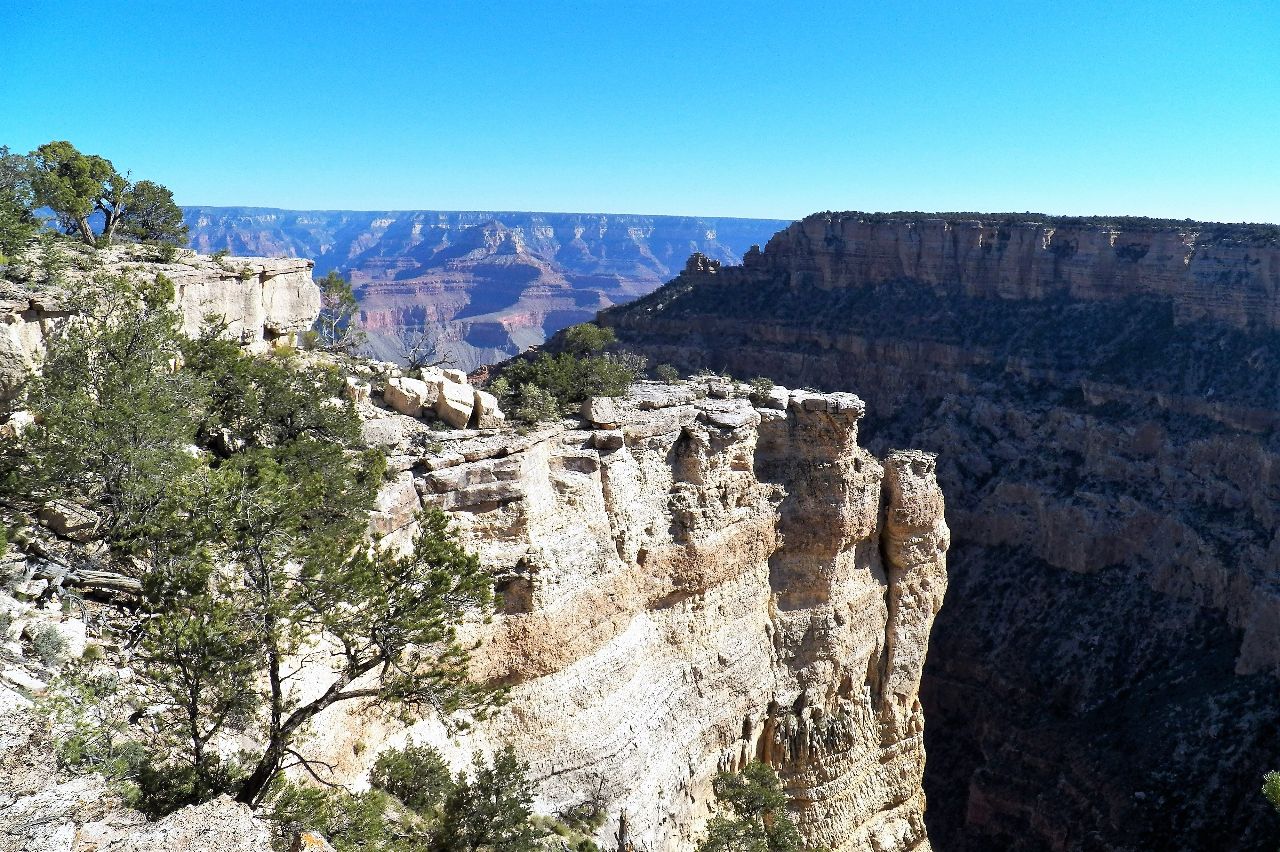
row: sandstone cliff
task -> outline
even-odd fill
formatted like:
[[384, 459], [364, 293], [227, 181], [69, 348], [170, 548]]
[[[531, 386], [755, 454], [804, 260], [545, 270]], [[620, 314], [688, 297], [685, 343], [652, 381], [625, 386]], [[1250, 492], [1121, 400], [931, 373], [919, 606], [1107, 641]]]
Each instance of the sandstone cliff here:
[[[404, 735], [333, 720], [311, 746], [329, 755], [359, 755], [344, 766], [351, 779], [361, 778], [379, 748], [404, 736], [431, 740], [461, 758], [472, 748], [514, 742], [540, 785], [540, 808], [553, 812], [580, 803], [595, 791], [606, 801], [610, 818], [599, 837], [611, 849], [623, 822], [629, 849], [688, 850], [694, 842], [711, 803], [710, 778], [754, 758], [768, 759], [779, 771], [795, 806], [795, 817], [808, 842], [833, 850], [929, 849], [923, 819], [923, 718], [917, 692], [932, 620], [942, 602], [948, 537], [932, 456], [915, 451], [891, 451], [882, 461], [857, 445], [862, 400], [845, 392], [823, 395], [777, 389], [768, 406], [743, 398], [714, 398], [706, 386], [639, 384], [628, 398], [601, 408], [610, 422], [545, 426], [523, 436], [510, 432], [432, 432], [418, 421], [367, 406], [366, 436], [391, 450], [392, 468], [400, 472], [385, 492], [374, 528], [394, 539], [411, 534], [413, 515], [423, 505], [443, 507], [497, 578], [504, 609], [482, 636], [476, 675], [512, 686], [510, 705], [464, 738], [446, 738], [436, 723], [425, 721]], [[716, 397], [732, 396], [732, 389], [713, 382]]]
[[222, 248], [240, 254], [286, 255], [315, 258], [321, 272], [337, 268], [351, 279], [361, 300], [362, 320], [378, 357], [401, 360], [401, 329], [424, 330], [458, 368], [469, 370], [510, 357], [567, 325], [591, 319], [598, 310], [647, 294], [673, 275], [691, 251], [699, 251], [724, 262], [736, 262], [749, 245], [760, 242], [787, 223], [769, 220], [660, 216], [469, 211], [292, 211], [256, 208], [186, 208], [193, 246], [206, 252]]
[[[389, 451], [391, 472], [370, 525], [392, 543], [410, 538], [422, 506], [444, 508], [496, 578], [502, 606], [491, 622], [474, 624], [476, 678], [510, 687], [510, 700], [496, 715], [459, 734], [428, 718], [405, 730], [359, 710], [328, 710], [304, 747], [358, 789], [381, 750], [409, 739], [435, 743], [461, 768], [472, 752], [511, 742], [531, 765], [541, 812], [555, 813], [590, 800], [602, 801], [610, 818], [596, 835], [604, 848], [676, 852], [692, 848], [713, 805], [710, 781], [716, 772], [764, 758], [780, 772], [805, 840], [833, 852], [929, 850], [925, 824], [923, 717], [918, 691], [932, 624], [946, 588], [945, 554], [950, 541], [931, 453], [895, 450], [878, 459], [857, 444], [865, 405], [853, 394], [774, 390], [765, 398], [747, 399], [744, 388], [716, 381], [636, 385], [625, 399], [596, 401], [584, 421], [546, 425], [523, 433], [509, 428], [445, 430], [381, 406], [379, 396], [406, 383], [374, 368], [372, 386], [353, 381], [367, 441]], [[60, 779], [30, 704], [52, 673], [6, 636], [0, 691], [0, 768], [10, 780], [0, 795], [0, 848], [100, 849], [252, 849], [265, 828], [225, 801], [184, 810], [153, 826], [119, 805], [96, 776]], [[45, 622], [85, 639], [84, 621], [32, 602], [37, 589], [26, 580], [0, 597], [11, 635]], [[5, 575], [30, 577], [20, 564], [6, 566]]]
[[245, 257], [223, 257], [218, 259], [187, 252], [170, 264], [155, 262], [150, 249], [128, 245], [104, 250], [90, 250], [69, 244], [58, 249], [64, 256], [53, 274], [46, 268], [38, 249], [22, 261], [0, 270], [0, 396], [9, 397], [43, 355], [45, 335], [52, 325], [70, 316], [69, 293], [79, 281], [97, 274], [113, 275], [132, 270], [145, 276], [166, 275], [175, 285], [175, 307], [182, 316], [184, 333], [199, 334], [206, 315], [215, 314], [227, 322], [226, 333], [256, 352], [276, 343], [292, 343], [298, 334], [311, 328], [320, 309], [320, 293], [310, 274], [314, 263], [306, 259]]
[[926, 776], [931, 837], [940, 849], [1270, 849], [1280, 827], [1257, 792], [1263, 770], [1279, 766], [1280, 527], [1280, 245], [1266, 228], [1182, 223], [1049, 221], [819, 214], [789, 227], [734, 268], [695, 258], [682, 276], [647, 298], [603, 315], [628, 345], [659, 361], [826, 388], [857, 387], [870, 403], [864, 434], [871, 449], [906, 444], [940, 452], [939, 472], [955, 537], [951, 591], [938, 623], [923, 683], [931, 758]]

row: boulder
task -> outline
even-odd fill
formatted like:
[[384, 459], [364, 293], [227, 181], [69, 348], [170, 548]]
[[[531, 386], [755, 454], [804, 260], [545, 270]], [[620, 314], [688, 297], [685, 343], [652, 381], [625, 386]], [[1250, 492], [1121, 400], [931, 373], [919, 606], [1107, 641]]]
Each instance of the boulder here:
[[154, 823], [149, 824], [119, 840], [101, 848], [101, 852], [263, 852], [272, 848], [270, 831], [266, 822], [256, 818], [248, 806], [224, 796], [201, 805], [185, 807]]
[[460, 384], [469, 384], [467, 374], [463, 370], [448, 368], [440, 371], [445, 379]]
[[597, 427], [605, 429], [613, 429], [620, 421], [618, 407], [615, 399], [610, 397], [589, 397], [582, 404], [581, 412], [582, 418]]
[[480, 429], [499, 428], [505, 421], [505, 416], [499, 407], [497, 398], [493, 394], [476, 389], [474, 393], [474, 401], [475, 427]]
[[457, 429], [467, 428], [475, 405], [475, 391], [469, 384], [456, 382], [445, 379], [439, 385], [439, 393], [434, 402], [434, 408], [436, 415], [450, 426]]
[[366, 402], [370, 399], [371, 391], [371, 384], [354, 376], [349, 376], [345, 379], [343, 391], [345, 397], [356, 403]]
[[100, 522], [98, 515], [90, 510], [62, 500], [53, 500], [40, 509], [39, 518], [48, 528], [61, 537], [80, 542], [92, 540]]
[[29, 427], [35, 423], [35, 417], [29, 412], [20, 410], [13, 413], [3, 425], [0, 425], [0, 436], [7, 438], [15, 438], [19, 436]]
[[403, 444], [406, 439], [405, 432], [399, 419], [392, 416], [387, 416], [365, 421], [361, 425], [361, 437], [366, 444], [372, 447], [394, 448]]
[[413, 417], [421, 417], [426, 410], [430, 410], [435, 405], [440, 394], [439, 387], [437, 383], [402, 377], [389, 379], [383, 393], [383, 399], [392, 408], [398, 412]]

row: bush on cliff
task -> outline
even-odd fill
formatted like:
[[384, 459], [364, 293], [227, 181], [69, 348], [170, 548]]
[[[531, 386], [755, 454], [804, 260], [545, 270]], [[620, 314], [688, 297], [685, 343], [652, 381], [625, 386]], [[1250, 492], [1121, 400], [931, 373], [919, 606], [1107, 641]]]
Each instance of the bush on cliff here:
[[507, 364], [489, 389], [499, 398], [502, 409], [511, 413], [514, 419], [529, 423], [551, 420], [573, 413], [590, 396], [623, 396], [645, 368], [644, 358], [627, 353], [609, 353], [604, 351], [616, 341], [613, 330], [589, 324], [582, 324], [566, 329], [563, 337], [565, 350], [557, 354], [541, 353], [531, 359], [517, 359]]
[[[463, 617], [491, 602], [491, 581], [450, 532], [448, 519], [440, 512], [425, 513], [411, 551], [400, 555], [368, 541], [367, 524], [385, 462], [379, 452], [362, 447], [355, 408], [337, 399], [338, 376], [322, 367], [304, 368], [291, 358], [251, 357], [213, 334], [183, 341], [166, 282], [143, 283], [125, 276], [94, 280], [80, 296], [86, 313], [49, 338], [44, 375], [30, 383], [23, 404], [37, 415], [37, 425], [0, 443], [4, 506], [13, 514], [33, 515], [55, 499], [96, 515], [107, 549], [78, 557], [141, 579], [142, 591], [133, 666], [147, 695], [135, 731], [147, 758], [129, 768], [147, 811], [157, 814], [227, 792], [257, 807], [274, 777], [288, 765], [319, 775], [324, 769], [297, 746], [312, 719], [332, 705], [355, 702], [398, 713], [483, 711], [493, 696], [466, 679], [467, 651], [455, 634]], [[301, 660], [313, 658], [317, 683], [304, 700], [292, 688]], [[260, 745], [233, 761], [221, 757], [228, 739], [241, 736]]]
[[1264, 785], [1262, 789], [1263, 794], [1276, 810], [1280, 814], [1280, 772], [1272, 771], [1266, 774], [1264, 778]]
[[719, 773], [713, 781], [713, 789], [719, 802], [730, 806], [733, 816], [716, 816], [710, 821], [707, 837], [698, 845], [698, 852], [799, 852], [803, 845], [797, 829], [786, 810], [787, 799], [774, 769], [762, 762], [752, 761], [739, 773]]
[[[527, 852], [542, 849], [538, 839], [549, 835], [531, 809], [533, 791], [526, 769], [509, 746], [496, 753], [490, 762], [475, 754], [470, 772], [451, 777], [444, 759], [431, 747], [410, 746], [404, 750], [388, 750], [381, 755], [371, 774], [371, 791], [355, 794], [339, 789], [322, 789], [277, 782], [269, 800], [272, 817], [285, 829], [286, 840], [300, 830], [317, 830], [340, 852], [476, 852], [480, 850]], [[572, 835], [571, 829], [551, 820], [550, 831]]]

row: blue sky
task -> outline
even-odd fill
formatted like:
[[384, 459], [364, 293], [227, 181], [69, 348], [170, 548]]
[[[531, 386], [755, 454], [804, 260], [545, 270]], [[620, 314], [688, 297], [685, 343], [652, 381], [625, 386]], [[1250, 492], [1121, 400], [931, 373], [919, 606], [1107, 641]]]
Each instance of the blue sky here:
[[803, 2], [365, 2], [37, 3], [0, 0], [7, 55], [0, 65], [0, 143], [22, 151], [61, 137], [171, 188], [180, 203], [350, 209], [499, 209], [797, 217], [822, 209], [1037, 211], [1075, 214], [1118, 213], [1240, 221], [1280, 221], [1280, 4], [1273, 2]]

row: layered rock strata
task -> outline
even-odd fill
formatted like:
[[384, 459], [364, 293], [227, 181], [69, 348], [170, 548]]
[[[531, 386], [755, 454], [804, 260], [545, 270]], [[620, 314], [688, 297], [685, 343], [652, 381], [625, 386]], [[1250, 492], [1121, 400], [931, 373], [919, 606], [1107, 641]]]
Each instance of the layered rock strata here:
[[603, 316], [626, 344], [656, 361], [828, 388], [855, 386], [868, 398], [867, 443], [873, 449], [903, 443], [941, 452], [939, 471], [956, 537], [950, 595], [939, 619], [923, 683], [929, 734], [930, 834], [940, 849], [1271, 849], [1280, 826], [1257, 791], [1263, 771], [1280, 766], [1280, 537], [1280, 248], [1274, 228], [1186, 223], [1045, 221], [820, 214], [795, 224], [733, 268], [697, 261], [667, 287]]
[[207, 253], [220, 248], [239, 254], [293, 255], [316, 258], [320, 270], [338, 269], [355, 284], [361, 303], [361, 322], [377, 357], [404, 362], [406, 344], [418, 345], [424, 339], [441, 356], [466, 371], [513, 356], [567, 325], [590, 320], [599, 309], [651, 292], [678, 270], [690, 252], [697, 251], [727, 262], [736, 262], [749, 245], [760, 242], [787, 223], [769, 220], [660, 216], [485, 211], [289, 211], [272, 208], [186, 208], [193, 246]]
[[38, 364], [44, 350], [44, 339], [51, 329], [72, 314], [70, 294], [77, 284], [93, 276], [129, 273], [152, 278], [161, 273], [174, 282], [174, 306], [180, 314], [184, 333], [198, 335], [207, 318], [214, 315], [226, 322], [224, 333], [256, 352], [275, 344], [293, 344], [299, 334], [311, 328], [320, 310], [320, 291], [312, 279], [313, 261], [295, 258], [209, 257], [183, 251], [173, 263], [158, 263], [145, 255], [152, 250], [132, 245], [97, 251], [71, 246], [57, 265], [57, 273], [49, 272], [39, 250], [12, 267], [0, 268], [0, 396], [9, 397]]
[[691, 849], [713, 802], [709, 783], [716, 772], [763, 758], [778, 768], [808, 842], [834, 851], [929, 849], [924, 824], [922, 714], [917, 690], [931, 626], [945, 589], [948, 537], [931, 454], [896, 450], [880, 461], [857, 444], [864, 403], [853, 394], [775, 391], [756, 405], [726, 385], [675, 385], [640, 384], [624, 399], [589, 404], [583, 424], [556, 424], [529, 431], [432, 431], [420, 422], [369, 405], [366, 438], [389, 449], [395, 480], [385, 489], [373, 527], [392, 542], [412, 535], [414, 514], [424, 505], [443, 508], [498, 580], [502, 612], [480, 634], [476, 676], [512, 687], [508, 707], [461, 739], [447, 736], [432, 721], [385, 739], [365, 722], [323, 724], [312, 749], [347, 757], [345, 772], [358, 779], [379, 750], [356, 747], [410, 738], [434, 741], [457, 758], [508, 741], [528, 760], [540, 790], [539, 808], [554, 812], [598, 796], [610, 816], [599, 837], [609, 847], [655, 850]]

